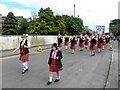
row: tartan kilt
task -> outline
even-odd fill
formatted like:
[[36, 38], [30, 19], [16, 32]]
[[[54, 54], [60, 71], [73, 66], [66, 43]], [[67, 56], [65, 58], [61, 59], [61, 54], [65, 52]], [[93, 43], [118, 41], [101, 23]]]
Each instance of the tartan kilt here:
[[62, 68], [58, 69], [57, 67], [57, 63], [56, 59], [52, 59], [52, 64], [49, 65], [49, 71], [51, 72], [55, 72], [62, 71], [64, 69]]
[[19, 60], [23, 62], [25, 62], [29, 60], [29, 53], [26, 54], [22, 56], [23, 55], [20, 55]]
[[90, 50], [96, 50], [96, 45], [95, 44], [91, 44], [90, 46]]
[[62, 43], [58, 43], [58, 47], [61, 48], [62, 48]]
[[106, 45], [106, 41], [105, 42], [104, 40], [103, 45]]
[[88, 45], [88, 41], [85, 41], [85, 45]]
[[84, 47], [84, 42], [80, 43], [79, 44], [80, 47]]
[[71, 45], [70, 49], [76, 49], [76, 44], [72, 44], [74, 45]]
[[65, 42], [64, 45], [67, 46], [68, 46], [68, 42]]
[[102, 43], [101, 43], [97, 45], [98, 48], [102, 48]]

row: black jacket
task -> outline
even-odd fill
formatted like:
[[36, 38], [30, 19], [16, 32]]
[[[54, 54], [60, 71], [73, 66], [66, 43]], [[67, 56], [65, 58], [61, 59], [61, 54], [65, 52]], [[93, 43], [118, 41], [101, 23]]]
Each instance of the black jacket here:
[[62, 43], [62, 38], [60, 38], [62, 37], [58, 38], [58, 43]]
[[[22, 40], [20, 43], [20, 54], [23, 55], [29, 53], [29, 52], [28, 48], [23, 48], [24, 51], [22, 53], [22, 46], [21, 48]], [[24, 45], [29, 46], [27, 44], [28, 40], [26, 40], [24, 44]]]
[[[57, 61], [57, 65], [58, 69], [62, 67], [63, 66], [61, 60], [63, 57], [62, 52], [59, 50], [58, 49], [56, 57], [59, 57], [59, 59], [55, 61]], [[53, 50], [51, 50], [48, 62], [48, 64], [52, 64], [52, 58], [51, 58]]]
[[77, 42], [74, 37], [72, 40], [71, 38], [71, 45], [77, 44]]
[[79, 43], [83, 43], [84, 41], [82, 36], [82, 38], [80, 37], [79, 39]]
[[90, 43], [92, 44], [96, 44], [97, 43], [96, 39], [91, 39]]
[[99, 38], [98, 39], [98, 44], [103, 43], [103, 39], [101, 37]]
[[69, 37], [65, 37], [65, 42], [69, 42]]

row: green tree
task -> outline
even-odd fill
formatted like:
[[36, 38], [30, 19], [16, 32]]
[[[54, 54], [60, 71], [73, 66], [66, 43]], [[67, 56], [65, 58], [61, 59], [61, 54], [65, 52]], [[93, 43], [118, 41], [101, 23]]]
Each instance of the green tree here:
[[82, 32], [83, 28], [83, 20], [80, 18], [66, 15], [63, 15], [64, 19], [65, 17], [65, 23], [66, 21], [65, 26], [66, 24], [66, 29], [67, 33], [72, 34], [70, 35], [75, 35], [76, 34], [77, 35]]
[[109, 28], [115, 36], [116, 36], [120, 35], [120, 24], [116, 24], [114, 25], [113, 25]]
[[52, 11], [52, 9], [51, 11], [49, 7], [45, 9], [41, 8], [38, 13], [38, 17], [37, 22], [34, 22], [30, 24], [27, 30], [28, 33], [31, 34], [35, 34], [39, 35], [39, 34], [43, 35], [50, 34], [55, 34], [56, 30], [55, 24], [54, 23], [54, 19], [55, 17]]
[[[38, 34], [45, 35], [53, 35], [58, 34], [59, 31], [63, 33], [64, 33], [66, 29], [65, 28], [64, 22], [65, 24], [64, 17], [63, 19], [61, 15], [60, 18], [57, 16], [55, 17], [52, 10], [51, 11], [49, 7], [45, 9], [41, 8], [38, 13], [38, 17], [37, 22], [32, 22], [29, 26], [27, 30], [27, 33], [32, 34], [36, 34], [40, 35]], [[58, 20], [59, 19], [61, 20]]]
[[27, 32], [28, 34], [39, 35], [40, 34], [39, 29], [40, 31], [40, 23], [38, 22], [31, 22], [28, 28], [27, 27]]
[[56, 34], [61, 33], [61, 34], [65, 34], [66, 32], [65, 20], [63, 16], [60, 16], [58, 13], [55, 17], [54, 23], [55, 23], [56, 30]]
[[3, 28], [2, 35], [13, 35], [18, 34], [18, 22], [16, 18], [12, 12], [9, 12], [5, 20], [4, 19], [2, 30]]
[[28, 19], [22, 18], [19, 22], [19, 32], [17, 33], [21, 34], [26, 33], [27, 27], [28, 29], [29, 24], [27, 20]]
[[114, 19], [116, 20], [112, 20], [110, 24], [109, 31], [110, 29], [115, 36], [116, 36], [120, 35], [120, 19]]
[[41, 8], [38, 13], [38, 18], [39, 16], [38, 20], [39, 22], [43, 21], [47, 22], [46, 23], [50, 21], [54, 21], [54, 15], [52, 9], [51, 11], [49, 7], [45, 9], [43, 9]]
[[44, 9], [42, 8], [40, 9], [38, 13], [38, 17], [36, 21], [34, 22], [30, 22], [29, 26], [27, 30], [27, 33], [31, 34], [35, 34], [40, 35], [38, 34], [45, 35], [55, 35], [59, 33], [64, 34], [66, 33], [74, 35], [72, 34], [80, 34], [78, 33], [82, 32], [84, 26], [83, 25], [83, 20], [80, 18], [66, 15], [62, 15], [62, 16], [58, 14], [54, 16], [53, 12], [49, 7]]

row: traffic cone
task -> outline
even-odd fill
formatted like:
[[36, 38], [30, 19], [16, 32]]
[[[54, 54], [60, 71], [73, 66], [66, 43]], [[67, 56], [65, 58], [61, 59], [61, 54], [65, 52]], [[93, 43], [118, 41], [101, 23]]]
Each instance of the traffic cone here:
[[113, 45], [112, 47], [112, 43], [109, 47], [109, 51], [112, 51]]
[[38, 46], [37, 52], [38, 51], [42, 52], [40, 51], [42, 51], [42, 46]]

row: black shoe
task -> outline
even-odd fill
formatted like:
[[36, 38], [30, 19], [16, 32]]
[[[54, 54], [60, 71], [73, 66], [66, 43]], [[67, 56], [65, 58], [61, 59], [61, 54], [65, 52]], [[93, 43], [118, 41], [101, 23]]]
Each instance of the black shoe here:
[[95, 54], [90, 55], [93, 56], [95, 56]]
[[53, 82], [49, 82], [48, 80], [47, 85], [49, 85]]
[[25, 74], [26, 72], [26, 70], [22, 71], [22, 74]]
[[82, 51], [84, 50], [79, 50]]
[[28, 67], [25, 71], [29, 71]]
[[73, 52], [72, 54], [74, 54]]
[[61, 80], [57, 79], [53, 82], [59, 82]]

